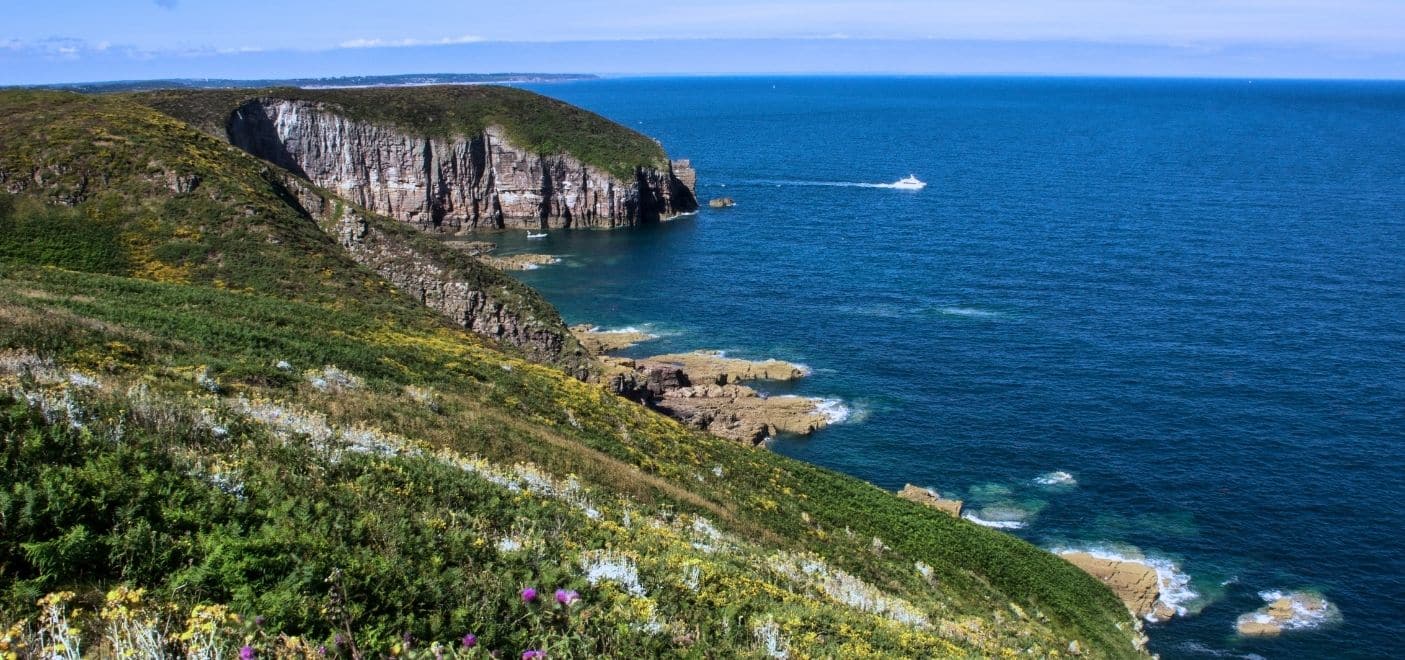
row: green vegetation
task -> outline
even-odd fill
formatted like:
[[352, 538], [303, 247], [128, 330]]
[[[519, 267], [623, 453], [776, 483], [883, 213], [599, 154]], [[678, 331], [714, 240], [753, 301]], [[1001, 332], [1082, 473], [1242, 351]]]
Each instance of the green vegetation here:
[[502, 126], [511, 141], [525, 149], [547, 154], [566, 153], [630, 182], [637, 166], [664, 167], [667, 158], [661, 146], [646, 136], [585, 110], [521, 89], [487, 85], [446, 85], [399, 88], [324, 89], [274, 88], [259, 90], [177, 90], [134, 94], [133, 99], [222, 136], [228, 116], [245, 101], [264, 97], [325, 103], [354, 119], [396, 126], [414, 134], [441, 138], [477, 135], [490, 125]]
[[[124, 99], [26, 93], [0, 94], [0, 182], [37, 181], [0, 208], [0, 450], [0, 640], [0, 657], [44, 632], [107, 652], [131, 647], [153, 629], [158, 643], [176, 651], [249, 644], [258, 654], [400, 654], [432, 658], [431, 643], [452, 644], [471, 657], [544, 648], [553, 657], [619, 656], [753, 657], [784, 648], [797, 657], [932, 657], [1060, 654], [1073, 639], [1093, 656], [1133, 656], [1132, 620], [1110, 591], [1066, 562], [1015, 538], [944, 515], [843, 475], [697, 432], [448, 324], [349, 259], [313, 220], [291, 206], [279, 172], [182, 124]], [[580, 602], [557, 606], [551, 595], [558, 588], [579, 593]], [[523, 602], [525, 586], [541, 590], [538, 601]], [[471, 632], [478, 644], [465, 651], [460, 640]]]

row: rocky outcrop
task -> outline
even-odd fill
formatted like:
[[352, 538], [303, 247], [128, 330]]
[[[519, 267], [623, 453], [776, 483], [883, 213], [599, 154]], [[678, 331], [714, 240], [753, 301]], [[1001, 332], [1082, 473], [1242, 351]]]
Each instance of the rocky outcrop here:
[[719, 351], [695, 351], [695, 352], [660, 355], [648, 358], [652, 361], [678, 365], [686, 372], [693, 383], [725, 385], [742, 381], [758, 380], [790, 381], [806, 377], [809, 372], [804, 366], [778, 360], [752, 361], [727, 357]]
[[686, 374], [678, 366], [651, 362], [638, 362], [631, 360], [615, 358], [604, 358], [605, 371], [602, 378], [607, 388], [614, 393], [634, 401], [651, 405], [670, 391], [691, 386]]
[[1160, 578], [1155, 568], [1143, 562], [1105, 558], [1084, 552], [1068, 552], [1060, 554], [1063, 558], [1108, 586], [1136, 617], [1157, 620], [1166, 620], [1175, 615], [1176, 611], [1168, 605], [1160, 601]]
[[300, 180], [284, 176], [284, 183], [291, 197], [358, 263], [373, 270], [403, 292], [465, 329], [519, 349], [531, 360], [559, 366], [577, 378], [588, 379], [596, 373], [595, 364], [551, 308], [526, 286], [433, 239], [403, 228], [394, 222], [349, 205]]
[[944, 498], [934, 491], [928, 488], [921, 488], [909, 483], [904, 486], [902, 490], [897, 493], [899, 497], [931, 507], [957, 518], [961, 516], [963, 501]]
[[735, 200], [730, 197], [713, 198], [708, 203], [710, 208], [718, 209], [723, 208], [729, 208], [735, 206]]
[[729, 364], [730, 369], [721, 369], [715, 361], [676, 361], [677, 354], [639, 360], [606, 356], [598, 358], [604, 366], [602, 380], [613, 393], [649, 406], [690, 426], [723, 437], [754, 445], [782, 433], [805, 435], [825, 427], [832, 421], [819, 400], [793, 396], [767, 396], [751, 388], [735, 384], [739, 380], [770, 378], [799, 378], [803, 373], [798, 367], [777, 361], [753, 362], [712, 357], [739, 364]]
[[639, 165], [631, 180], [622, 180], [567, 154], [535, 154], [514, 145], [501, 128], [492, 125], [478, 134], [444, 138], [416, 135], [394, 126], [357, 120], [338, 112], [336, 106], [312, 101], [264, 97], [247, 101], [233, 112], [226, 125], [229, 140], [240, 148], [276, 164], [364, 208], [431, 231], [454, 232], [476, 228], [526, 227], [531, 228], [614, 228], [653, 223], [697, 208], [692, 189], [696, 177], [687, 161], [675, 161], [656, 168]]
[[571, 331], [586, 349], [597, 356], [625, 349], [646, 341], [657, 339], [655, 335], [631, 329], [621, 330], [603, 330], [587, 324], [571, 326]]
[[1235, 623], [1238, 634], [1245, 636], [1273, 637], [1290, 630], [1315, 628], [1340, 618], [1340, 614], [1336, 606], [1319, 595], [1308, 592], [1293, 592], [1286, 594], [1268, 591], [1264, 596], [1268, 603], [1262, 608], [1240, 616]]
[[826, 426], [829, 422], [815, 400], [792, 396], [777, 396], [767, 397], [748, 387], [737, 385], [712, 385], [698, 385], [665, 391], [655, 405], [658, 409], [693, 427], [727, 438], [754, 445], [782, 433], [807, 435]]
[[547, 265], [558, 263], [561, 259], [549, 255], [526, 253], [513, 255], [499, 256], [484, 255], [479, 257], [483, 262], [502, 270], [532, 270]]

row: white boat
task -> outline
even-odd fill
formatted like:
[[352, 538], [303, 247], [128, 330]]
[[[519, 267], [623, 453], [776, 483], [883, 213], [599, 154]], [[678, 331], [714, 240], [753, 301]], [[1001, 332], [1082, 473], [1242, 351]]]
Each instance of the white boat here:
[[912, 190], [919, 190], [923, 188], [928, 184], [918, 179], [913, 175], [909, 175], [908, 177], [901, 179], [893, 184], [892, 183], [893, 188]]
[[527, 237], [529, 239], [538, 239], [547, 237], [549, 235], [545, 232], [541, 233], [533, 233], [528, 230]]

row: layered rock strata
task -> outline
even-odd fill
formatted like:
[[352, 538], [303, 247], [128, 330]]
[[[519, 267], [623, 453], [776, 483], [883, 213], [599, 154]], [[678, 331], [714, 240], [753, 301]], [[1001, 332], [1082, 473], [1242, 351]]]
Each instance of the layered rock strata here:
[[478, 134], [444, 138], [416, 135], [394, 126], [357, 120], [338, 112], [336, 106], [312, 101], [262, 97], [245, 102], [230, 115], [226, 128], [232, 144], [328, 189], [362, 207], [430, 231], [455, 232], [476, 228], [618, 228], [651, 223], [697, 209], [691, 185], [696, 176], [687, 160], [635, 168], [632, 179], [623, 180], [567, 154], [537, 154], [513, 144], [500, 127], [490, 126]]

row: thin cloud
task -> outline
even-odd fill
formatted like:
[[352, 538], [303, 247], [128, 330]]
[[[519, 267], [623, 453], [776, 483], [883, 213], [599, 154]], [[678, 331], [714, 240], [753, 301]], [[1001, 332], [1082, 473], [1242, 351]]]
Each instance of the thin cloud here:
[[341, 42], [337, 47], [347, 49], [427, 46], [475, 43], [485, 41], [482, 37], [474, 35], [465, 35], [456, 37], [447, 37], [436, 40], [427, 40], [412, 38], [393, 40], [388, 40], [376, 38], [370, 38], [354, 39]]
[[154, 2], [157, 6], [167, 10], [174, 10], [178, 4], [178, 0], [154, 0]]

